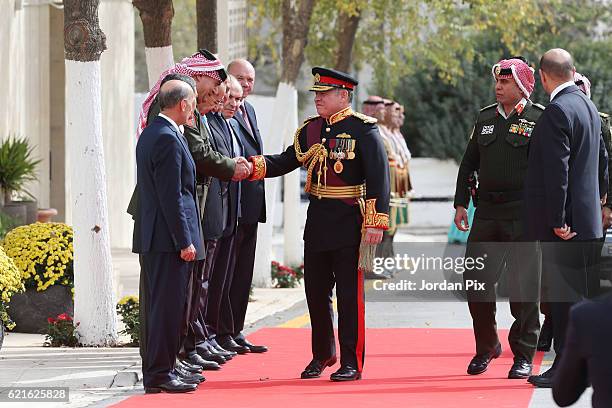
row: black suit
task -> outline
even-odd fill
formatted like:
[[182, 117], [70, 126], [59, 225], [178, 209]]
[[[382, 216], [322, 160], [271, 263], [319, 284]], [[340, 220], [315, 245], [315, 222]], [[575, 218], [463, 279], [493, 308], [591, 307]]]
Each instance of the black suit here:
[[[555, 349], [558, 355], [562, 353], [569, 309], [571, 305], [587, 294], [586, 285], [595, 260], [595, 246], [593, 242], [602, 237], [602, 227], [598, 176], [601, 124], [597, 110], [593, 104], [574, 84], [558, 92], [547, 107], [534, 128], [529, 152], [528, 171], [525, 186], [525, 229], [528, 240], [542, 241], [542, 271], [543, 301], [550, 301]], [[562, 227], [566, 224], [577, 234], [572, 240], [563, 241], [554, 234], [553, 228]]]
[[196, 197], [196, 177], [195, 164], [182, 134], [166, 119], [158, 116], [141, 134], [136, 148], [139, 209], [137, 216], [140, 228], [135, 239], [136, 247], [141, 254], [147, 281], [145, 298], [147, 314], [146, 336], [147, 350], [143, 358], [144, 386], [155, 386], [177, 378], [173, 373], [175, 359], [187, 326], [187, 318], [189, 311], [189, 288], [194, 262], [185, 262], [180, 257], [180, 251], [193, 243], [199, 259], [203, 258], [204, 252], [198, 205]]
[[[229, 335], [233, 332], [233, 320], [229, 294], [235, 261], [234, 252], [234, 240], [239, 212], [240, 186], [238, 182], [223, 182], [214, 178], [206, 203], [206, 211], [204, 225], [204, 235], [208, 247], [206, 269], [208, 273], [209, 282], [204, 319], [209, 334], [222, 336]], [[206, 116], [212, 132], [212, 144], [218, 152], [233, 158], [236, 154], [233, 142], [233, 138], [228, 125], [221, 115], [208, 113]]]
[[[266, 222], [265, 186], [264, 180], [252, 181], [244, 180], [241, 184], [241, 217], [239, 218], [235, 244], [236, 264], [234, 270], [234, 276], [230, 291], [230, 297], [234, 327], [233, 337], [242, 336], [248, 303], [250, 288], [252, 283], [256, 249], [258, 224]], [[248, 123], [239, 111], [230, 122], [234, 131], [239, 137], [242, 143], [244, 156], [249, 157], [263, 154], [263, 145], [254, 108], [248, 102], [243, 101]]]
[[590, 381], [593, 388], [592, 406], [596, 408], [612, 407], [612, 351], [609, 346], [612, 342], [612, 297], [608, 296], [598, 301], [586, 301], [576, 305], [571, 309], [566, 340], [566, 347], [555, 375], [553, 389], [553, 396], [556, 403], [561, 406], [568, 406], [574, 403], [588, 386]]

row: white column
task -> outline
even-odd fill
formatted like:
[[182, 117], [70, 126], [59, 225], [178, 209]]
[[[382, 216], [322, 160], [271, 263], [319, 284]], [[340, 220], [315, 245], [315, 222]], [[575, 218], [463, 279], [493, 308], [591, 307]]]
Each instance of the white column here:
[[[293, 135], [296, 129], [297, 115], [297, 92], [295, 86], [284, 83], [280, 83], [278, 87], [270, 119], [271, 123], [267, 126], [268, 131], [264, 132], [264, 154], [274, 154], [282, 151], [285, 143], [289, 143], [287, 134]], [[270, 269], [272, 258], [272, 244], [263, 244], [272, 242], [275, 214], [278, 210], [277, 199], [281, 178], [271, 178], [266, 180], [266, 200], [267, 222], [259, 226], [258, 233], [253, 285], [257, 287], [269, 287], [271, 283], [271, 273]], [[294, 198], [297, 191], [297, 202], [293, 203], [293, 208], [288, 209], [285, 202], [284, 214], [290, 213], [291, 221], [285, 216], [284, 262], [297, 263], [292, 261], [291, 256], [300, 252], [300, 244], [302, 237], [300, 233], [299, 220], [299, 170], [295, 171], [284, 177], [286, 193], [288, 186], [290, 191], [289, 196]], [[301, 252], [298, 257], [301, 261]], [[294, 143], [292, 137], [290, 143]]]
[[132, 239], [133, 222], [126, 209], [135, 185], [135, 143], [134, 100], [134, 13], [131, 0], [104, 0], [100, 3], [99, 12], [100, 27], [106, 36], [107, 49], [100, 57], [102, 89], [102, 128], [108, 197], [108, 210], [110, 229], [111, 247], [126, 248], [131, 247]]
[[26, 188], [38, 199], [39, 207], [44, 208], [49, 207], [50, 181], [49, 128], [50, 124], [49, 97], [49, 69], [50, 65], [49, 46], [49, 5], [33, 5], [23, 8], [24, 18], [24, 46], [24, 59], [15, 61], [16, 69], [23, 70], [25, 75], [23, 113], [25, 117], [23, 133], [19, 135], [27, 137], [34, 148], [34, 157], [42, 159], [37, 168], [37, 181], [29, 184]]
[[72, 219], [74, 228], [75, 321], [81, 322], [78, 328], [81, 343], [88, 345], [106, 346], [115, 344], [117, 340], [117, 322], [113, 292], [113, 280], [108, 219], [104, 151], [102, 136], [100, 61], [82, 62], [66, 60], [66, 76], [67, 80], [66, 93], [66, 134], [68, 154], [70, 158]]
[[149, 89], [151, 89], [156, 83], [163, 72], [175, 65], [172, 45], [168, 46], [160, 47], [145, 47], [145, 54], [149, 84]]
[[[284, 176], [283, 219], [284, 249], [284, 264], [290, 266], [295, 266], [301, 263], [303, 256], [301, 249], [302, 236], [300, 232], [300, 171], [296, 170]], [[298, 104], [297, 89], [291, 85], [283, 84], [283, 93], [279, 85], [279, 92], [277, 96], [278, 115], [282, 115], [283, 111], [285, 119], [280, 133], [283, 135], [285, 148], [294, 143], [294, 137], [298, 124], [297, 116]]]

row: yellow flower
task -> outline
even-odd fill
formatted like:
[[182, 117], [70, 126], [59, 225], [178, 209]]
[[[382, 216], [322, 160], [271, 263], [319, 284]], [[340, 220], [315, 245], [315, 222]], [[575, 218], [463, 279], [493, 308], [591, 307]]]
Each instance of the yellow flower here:
[[121, 305], [127, 304], [128, 302], [137, 303], [139, 302], [139, 300], [137, 296], [129, 295], [127, 296], [125, 296], [119, 300], [118, 304]]
[[[8, 233], [1, 243], [4, 247], [8, 256], [14, 261], [14, 266], [20, 271], [21, 277], [25, 286], [35, 288], [40, 291], [44, 290], [57, 282], [72, 287], [73, 285], [73, 248], [72, 244], [73, 238], [73, 231], [71, 227], [62, 223], [36, 223], [16, 228]], [[63, 275], [67, 278], [58, 281]]]

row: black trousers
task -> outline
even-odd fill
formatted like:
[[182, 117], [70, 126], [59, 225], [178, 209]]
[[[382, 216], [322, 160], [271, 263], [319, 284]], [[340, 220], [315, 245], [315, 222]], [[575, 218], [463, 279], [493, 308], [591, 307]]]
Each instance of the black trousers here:
[[[469, 237], [466, 250], [466, 259], [483, 259], [484, 268], [467, 267], [463, 276], [467, 294], [469, 310], [472, 317], [476, 348], [476, 354], [480, 355], [493, 351], [499, 342], [496, 323], [496, 300], [495, 287], [505, 267], [509, 285], [510, 310], [514, 320], [508, 336], [509, 343], [515, 357], [532, 361], [536, 351], [539, 332], [539, 285], [540, 279], [539, 254], [536, 243], [522, 242], [522, 224], [520, 220], [494, 220], [475, 218]], [[475, 280], [485, 284], [485, 290], [473, 290], [475, 287], [467, 288], [467, 282]]]
[[244, 324], [248, 305], [250, 290], [252, 282], [256, 248], [258, 224], [239, 224], [237, 228], [235, 242], [235, 265], [229, 294], [231, 306], [233, 325], [233, 337], [243, 336], [241, 333], [244, 328]]
[[234, 249], [235, 233], [230, 236], [221, 238], [217, 241], [214, 258], [210, 272], [207, 304], [204, 317], [206, 325], [212, 336], [223, 342], [223, 337], [233, 335], [233, 319], [229, 293], [231, 285], [235, 259], [234, 254]]
[[146, 350], [143, 360], [143, 381], [145, 386], [153, 386], [161, 384], [176, 378], [173, 372], [177, 355], [181, 346], [186, 330], [190, 296], [189, 291], [194, 263], [182, 261], [178, 253], [147, 253], [142, 255], [143, 266], [146, 271], [146, 290], [145, 294], [146, 320]]
[[200, 323], [200, 318], [202, 306], [201, 298], [206, 296], [206, 291], [208, 284], [208, 279], [205, 273], [206, 260], [199, 260], [195, 263], [191, 281], [192, 282], [190, 308], [189, 312], [187, 333], [184, 339], [180, 356], [184, 357], [192, 355], [196, 353], [196, 344], [200, 339], [205, 340], [206, 336], [205, 328]]
[[587, 297], [595, 297], [599, 292], [598, 262], [600, 258], [601, 246], [600, 240], [576, 241], [572, 240], [563, 242], [542, 242], [542, 264], [543, 300], [549, 304], [552, 321], [554, 348], [558, 357], [563, 351], [569, 318], [569, 311], [572, 305]]
[[312, 330], [312, 347], [313, 359], [324, 360], [336, 355], [333, 325], [332, 291], [335, 284], [338, 309], [338, 330], [342, 365], [350, 365], [359, 371], [363, 369], [365, 346], [365, 311], [363, 281], [363, 273], [358, 268], [359, 246], [354, 246], [330, 251], [314, 252], [306, 247], [304, 253], [304, 271], [305, 289]]
[[140, 273], [139, 276], [139, 348], [141, 359], [143, 359], [146, 354], [146, 342], [147, 338], [146, 331], [147, 324], [146, 323], [146, 301], [147, 283], [146, 272], [143, 259], [143, 255], [139, 254]]

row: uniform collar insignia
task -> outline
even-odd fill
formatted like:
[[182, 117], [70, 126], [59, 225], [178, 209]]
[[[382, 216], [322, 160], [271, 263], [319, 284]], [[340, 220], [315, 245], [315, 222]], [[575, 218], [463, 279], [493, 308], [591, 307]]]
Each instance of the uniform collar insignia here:
[[330, 116], [328, 120], [327, 121], [329, 125], [332, 125], [336, 123], [341, 121], [346, 118], [353, 115], [353, 111], [351, 107], [350, 106]]

